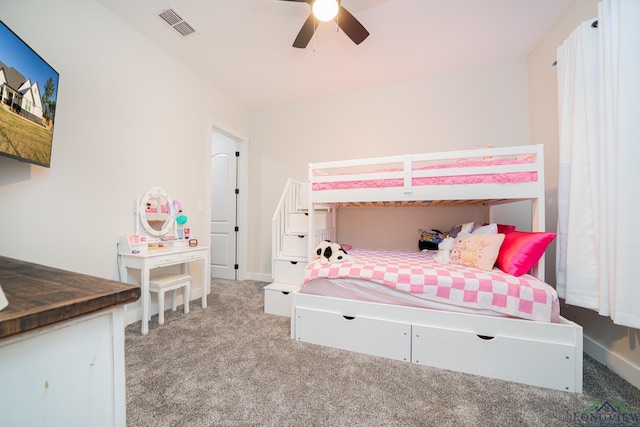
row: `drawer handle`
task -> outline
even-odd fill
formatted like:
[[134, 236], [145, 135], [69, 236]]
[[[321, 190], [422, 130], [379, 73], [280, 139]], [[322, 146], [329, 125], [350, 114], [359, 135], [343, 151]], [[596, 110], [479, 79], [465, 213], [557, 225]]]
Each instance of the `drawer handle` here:
[[297, 237], [302, 239], [303, 238], [306, 236], [302, 235], [298, 235]]
[[355, 316], [349, 316], [343, 315], [342, 317], [346, 320], [350, 321], [355, 319]]
[[291, 261], [289, 262], [293, 265], [295, 265], [299, 262], [295, 261]]
[[494, 339], [496, 338], [494, 336], [480, 335], [476, 335], [481, 339], [486, 341], [490, 341]]
[[283, 295], [287, 295], [291, 292], [287, 291], [282, 291], [281, 292]]

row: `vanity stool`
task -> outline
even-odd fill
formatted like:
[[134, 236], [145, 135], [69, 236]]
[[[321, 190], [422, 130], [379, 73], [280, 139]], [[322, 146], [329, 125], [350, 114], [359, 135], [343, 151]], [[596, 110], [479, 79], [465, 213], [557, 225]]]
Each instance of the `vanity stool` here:
[[165, 292], [169, 291], [173, 291], [172, 306], [172, 311], [176, 311], [177, 307], [176, 302], [176, 290], [183, 287], [184, 313], [189, 313], [189, 307], [191, 280], [192, 276], [185, 274], [173, 274], [156, 278], [149, 281], [149, 291], [158, 293], [158, 325], [164, 325], [164, 312]]

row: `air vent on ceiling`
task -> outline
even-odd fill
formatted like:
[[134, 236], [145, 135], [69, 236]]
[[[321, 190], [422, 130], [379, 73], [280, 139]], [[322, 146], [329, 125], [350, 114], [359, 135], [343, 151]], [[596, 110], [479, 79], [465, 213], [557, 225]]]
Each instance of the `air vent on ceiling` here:
[[159, 15], [162, 19], [170, 25], [178, 32], [183, 36], [187, 36], [191, 34], [195, 33], [195, 29], [187, 22], [173, 9], [169, 8], [162, 11]]

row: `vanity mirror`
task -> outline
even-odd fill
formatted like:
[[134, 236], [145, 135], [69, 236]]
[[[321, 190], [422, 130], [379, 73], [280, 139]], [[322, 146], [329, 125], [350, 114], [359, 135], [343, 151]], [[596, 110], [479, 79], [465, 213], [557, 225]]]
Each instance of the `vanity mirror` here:
[[175, 236], [175, 215], [174, 202], [166, 191], [159, 187], [154, 187], [144, 193], [142, 199], [137, 200], [136, 207], [136, 235], [142, 234], [140, 228], [150, 236], [154, 237]]

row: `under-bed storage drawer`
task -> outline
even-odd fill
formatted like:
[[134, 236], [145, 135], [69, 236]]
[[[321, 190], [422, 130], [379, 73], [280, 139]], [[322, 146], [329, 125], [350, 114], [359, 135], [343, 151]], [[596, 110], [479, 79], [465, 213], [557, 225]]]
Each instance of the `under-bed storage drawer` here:
[[483, 336], [469, 331], [413, 324], [412, 332], [412, 362], [440, 368], [562, 390], [575, 392], [576, 384], [581, 382], [576, 380], [576, 347], [565, 343], [549, 342], [540, 340], [506, 336]]
[[284, 283], [297, 285], [301, 285], [304, 277], [304, 271], [306, 266], [306, 262], [300, 262], [285, 260], [274, 260], [274, 267], [273, 278], [274, 282]]
[[309, 309], [300, 307], [296, 309], [295, 336], [296, 340], [373, 355], [404, 361], [411, 361], [411, 324], [402, 322], [384, 320], [361, 316], [355, 317], [345, 316], [339, 313]]

